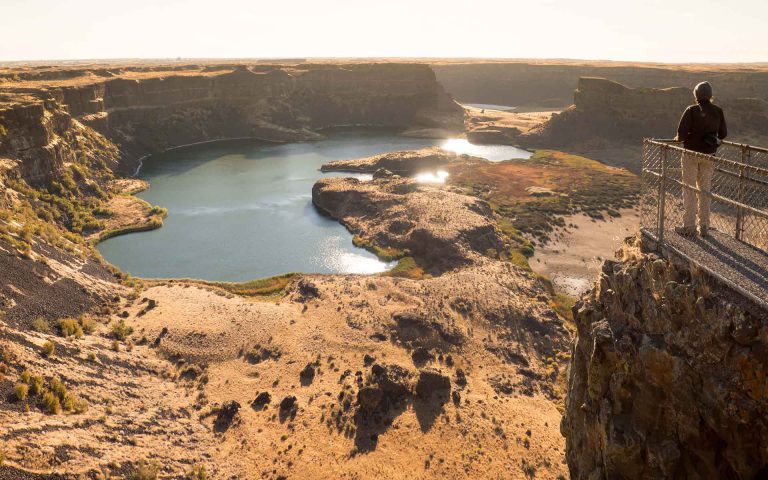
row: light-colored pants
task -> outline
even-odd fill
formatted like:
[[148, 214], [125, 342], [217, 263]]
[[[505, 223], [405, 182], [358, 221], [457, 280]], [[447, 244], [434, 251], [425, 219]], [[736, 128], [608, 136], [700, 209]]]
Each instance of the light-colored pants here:
[[[714, 170], [714, 166], [713, 162], [700, 156], [685, 153], [682, 158], [682, 182], [687, 185], [694, 186], [705, 192], [710, 192]], [[684, 214], [683, 221], [683, 227], [695, 228], [696, 224], [696, 215], [698, 210], [699, 227], [709, 227], [710, 211], [710, 197], [706, 195], [700, 194], [694, 190], [683, 187]]]

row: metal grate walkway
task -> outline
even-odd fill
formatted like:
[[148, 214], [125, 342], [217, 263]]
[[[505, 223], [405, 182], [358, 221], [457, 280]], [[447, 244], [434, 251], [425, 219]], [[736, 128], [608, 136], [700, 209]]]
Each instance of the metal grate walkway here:
[[[759, 306], [768, 310], [768, 254], [721, 232], [712, 231], [707, 238], [698, 237], [689, 238], [681, 236], [672, 230], [665, 232], [663, 247], [679, 257], [689, 260], [730, 288], [738, 292]], [[654, 242], [658, 240], [652, 232], [644, 229], [642, 234]]]
[[[716, 155], [706, 155], [686, 150], [669, 140], [648, 140], [644, 140], [643, 172], [642, 176], [644, 187], [641, 203], [642, 234], [663, 253], [668, 253], [687, 260], [768, 312], [768, 149], [725, 142]], [[685, 189], [710, 197], [712, 204], [711, 224], [716, 230], [708, 237], [683, 237], [675, 233], [674, 227], [682, 225], [683, 205], [682, 197]], [[711, 190], [703, 191], [692, 185], [686, 184], [681, 177], [681, 160], [685, 154], [714, 164], [714, 173]]]

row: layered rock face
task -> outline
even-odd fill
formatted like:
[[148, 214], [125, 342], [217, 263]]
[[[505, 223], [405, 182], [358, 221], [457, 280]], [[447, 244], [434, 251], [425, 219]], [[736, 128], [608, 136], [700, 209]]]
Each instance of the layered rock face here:
[[[291, 141], [317, 138], [316, 130], [327, 127], [357, 125], [405, 128], [414, 126], [463, 129], [463, 111], [442, 89], [431, 70], [424, 65], [380, 64], [314, 65], [285, 67], [240, 65], [231, 70], [210, 67], [181, 73], [159, 71], [154, 75], [131, 75], [94, 79], [93, 75], [46, 86], [25, 89], [22, 96], [19, 87], [1, 88], [0, 123], [7, 130], [0, 145], [0, 155], [20, 158], [27, 163], [43, 162], [39, 165], [26, 165], [25, 171], [35, 175], [46, 170], [47, 166], [67, 161], [66, 152], [58, 152], [51, 138], [67, 130], [73, 118], [101, 133], [117, 145], [122, 153], [121, 168], [131, 172], [140, 157], [180, 145], [219, 139], [253, 137], [279, 141]], [[42, 155], [31, 149], [43, 146], [55, 151]]]
[[[662, 89], [644, 88], [630, 88], [606, 78], [579, 78], [578, 87], [574, 93], [574, 105], [560, 114], [555, 115], [541, 126], [520, 138], [526, 143], [564, 146], [576, 145], [595, 146], [609, 142], [621, 142], [636, 143], [645, 137], [670, 138], [675, 135], [680, 116], [686, 107], [694, 103], [691, 91], [683, 87]], [[754, 98], [717, 101], [725, 110], [729, 129], [742, 135], [752, 132], [762, 132], [768, 128], [768, 101]]]
[[573, 309], [578, 333], [572, 354], [566, 410], [561, 429], [567, 441], [567, 459], [573, 479], [632, 478], [764, 478], [768, 473], [768, 321], [768, 313], [740, 301], [737, 297], [687, 265], [676, 265], [627, 245], [622, 252], [623, 261], [606, 261], [597, 286]]
[[544, 106], [563, 107], [570, 105], [572, 91], [580, 77], [602, 77], [611, 79], [633, 88], [654, 88], [683, 87], [689, 90], [699, 82], [707, 80], [713, 84], [716, 94], [721, 100], [731, 100], [737, 98], [755, 98], [768, 99], [768, 71], [759, 67], [743, 68], [734, 65], [722, 66], [710, 66], [699, 68], [681, 65], [669, 66], [636, 64], [632, 65], [565, 62], [559, 63], [542, 61], [535, 63], [516, 62], [496, 63], [449, 63], [431, 65], [440, 81], [452, 95], [464, 102], [491, 103], [514, 106], [529, 104]]

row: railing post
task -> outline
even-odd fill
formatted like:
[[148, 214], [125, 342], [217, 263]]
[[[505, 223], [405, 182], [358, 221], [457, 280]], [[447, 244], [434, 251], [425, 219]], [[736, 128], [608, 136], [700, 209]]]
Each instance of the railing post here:
[[[750, 158], [750, 150], [748, 145], [742, 145], [741, 160], [741, 165], [739, 168], [739, 178], [737, 192], [737, 201], [740, 205], [743, 203], [745, 170], [744, 166], [749, 164]], [[736, 218], [735, 239], [740, 241], [742, 237], [743, 227], [743, 208], [739, 205], [737, 208]]]
[[657, 220], [658, 221], [657, 230], [658, 234], [657, 235], [659, 246], [663, 244], [664, 240], [665, 218], [665, 208], [666, 186], [666, 171], [667, 149], [667, 145], [661, 143], [661, 174], [659, 188], [659, 196]]

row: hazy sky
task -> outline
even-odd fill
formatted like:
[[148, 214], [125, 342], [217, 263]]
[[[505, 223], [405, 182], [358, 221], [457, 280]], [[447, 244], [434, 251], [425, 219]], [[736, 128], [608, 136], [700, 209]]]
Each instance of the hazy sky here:
[[399, 56], [424, 57], [569, 58], [677, 62], [731, 62], [768, 61], [768, 0], [474, 0], [470, 1], [406, 0], [184, 0], [0, 0], [0, 61], [50, 59], [208, 57], [395, 57]]

